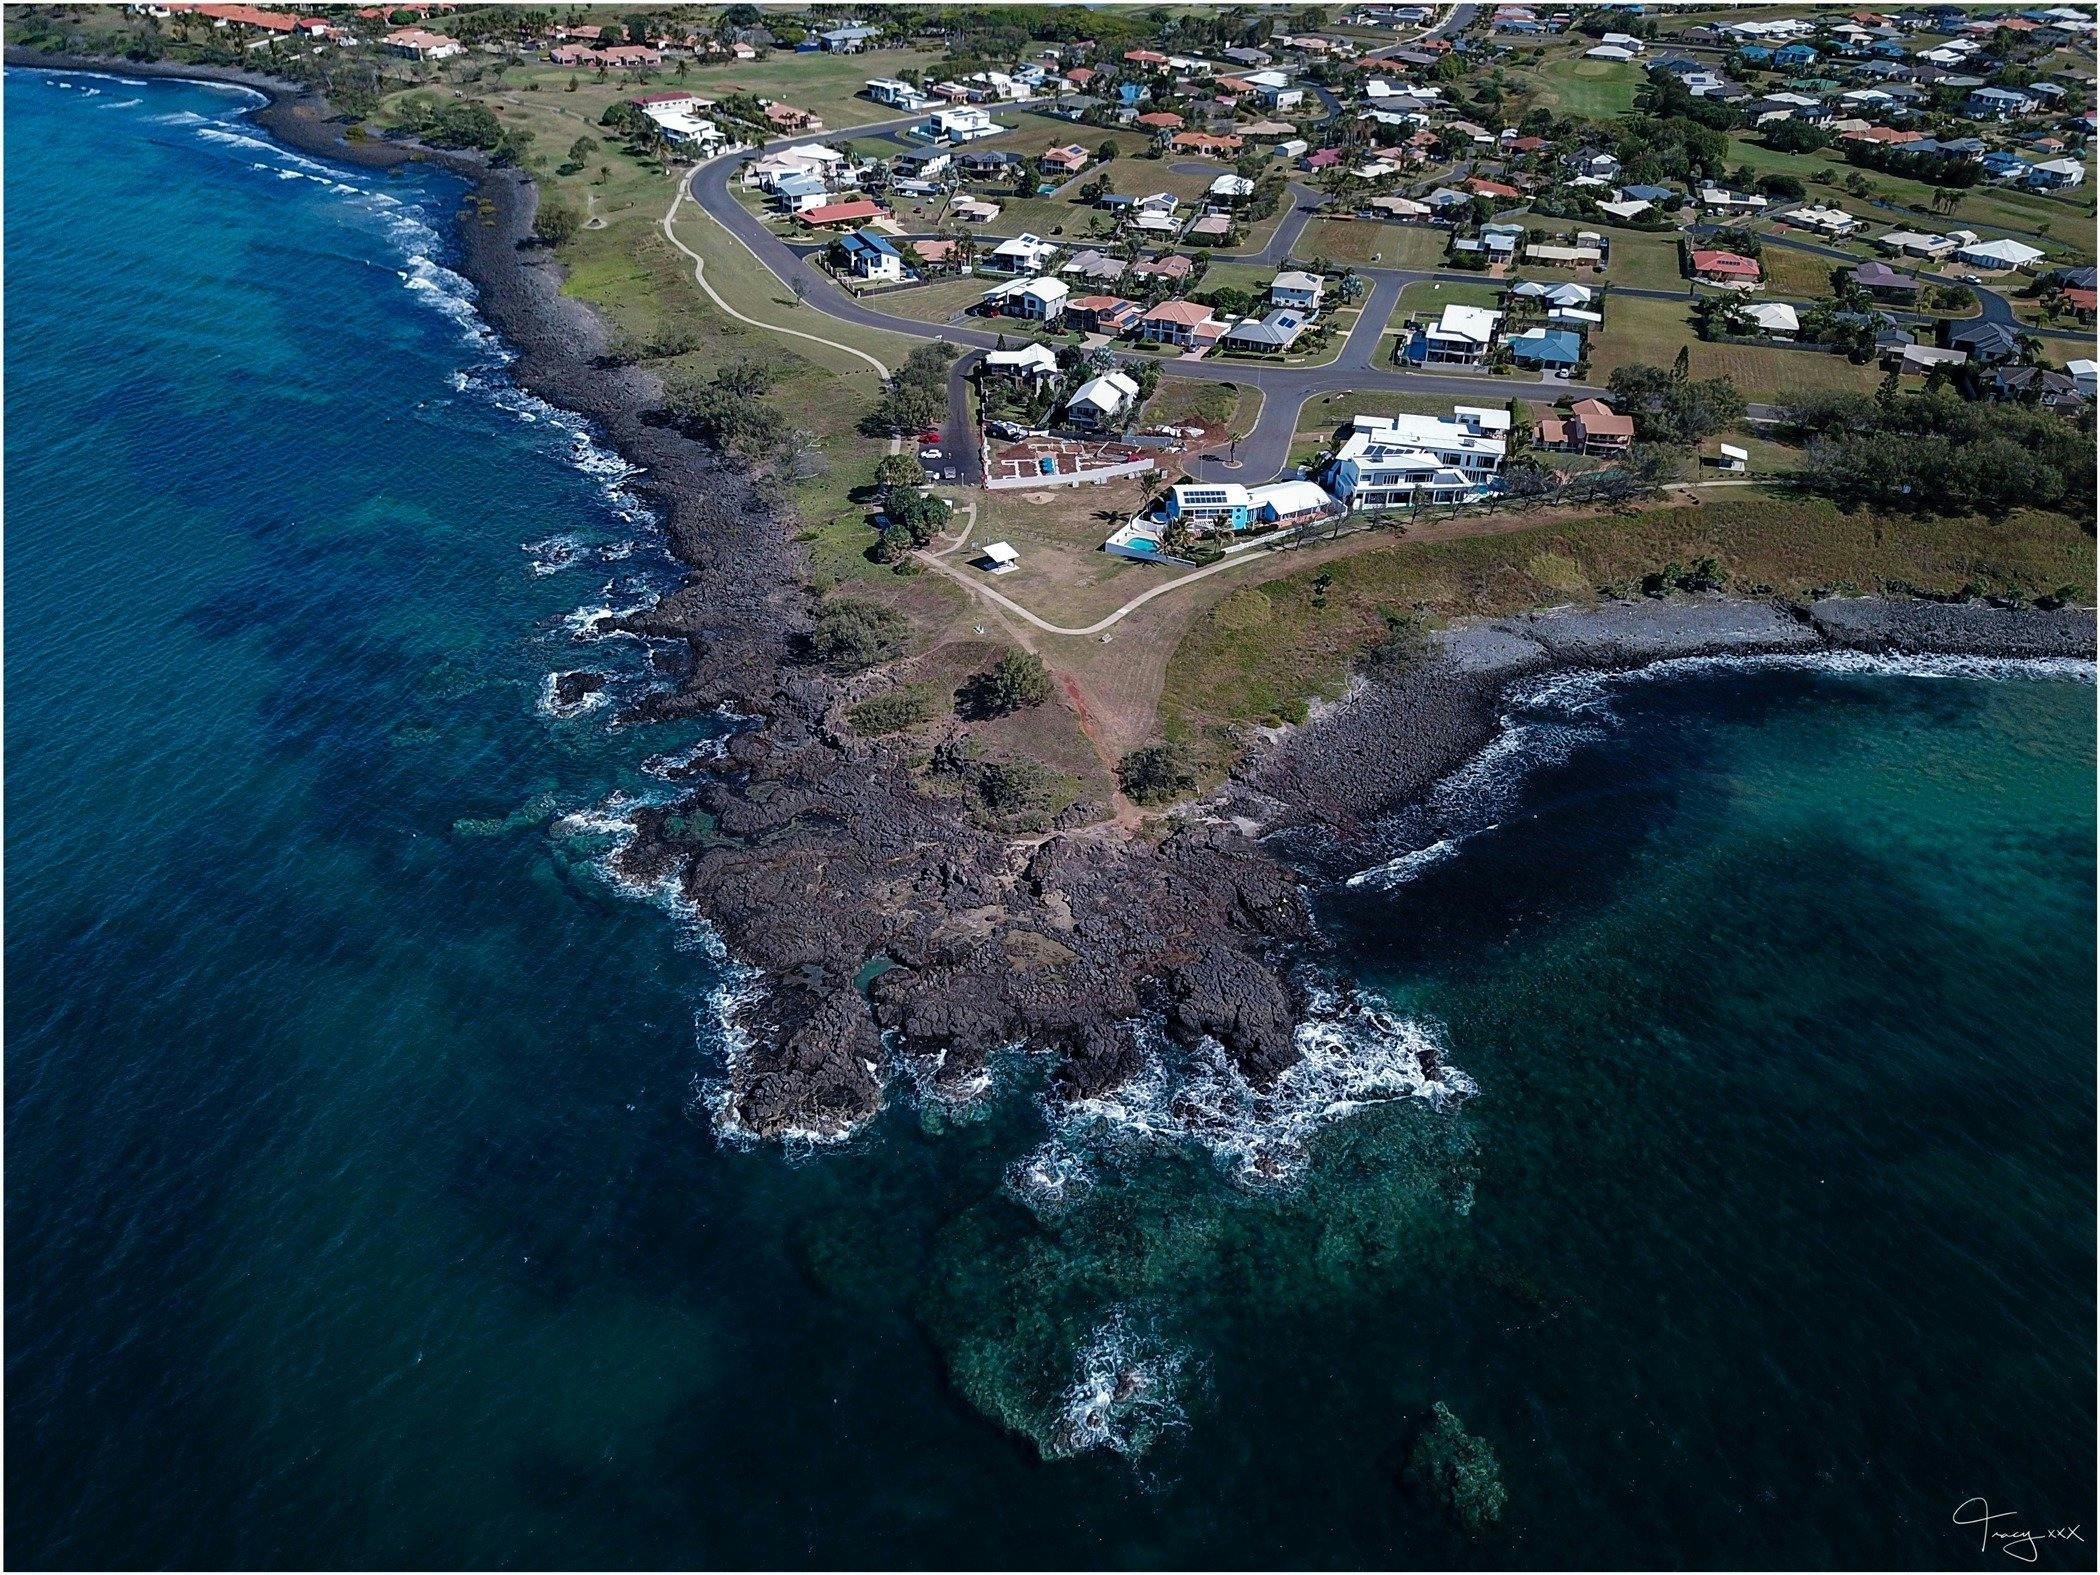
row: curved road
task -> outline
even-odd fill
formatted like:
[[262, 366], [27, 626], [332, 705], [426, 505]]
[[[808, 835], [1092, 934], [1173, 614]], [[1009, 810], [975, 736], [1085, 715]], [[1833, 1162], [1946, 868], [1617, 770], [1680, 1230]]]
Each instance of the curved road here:
[[[1377, 364], [1376, 355], [1388, 318], [1406, 284], [1436, 277], [1428, 273], [1368, 268], [1356, 271], [1371, 282], [1371, 296], [1335, 361], [1318, 367], [1278, 367], [1154, 356], [1178, 375], [1197, 380], [1245, 384], [1261, 391], [1264, 407], [1253, 431], [1240, 441], [1238, 463], [1198, 460], [1196, 473], [1212, 478], [1268, 479], [1283, 470], [1300, 409], [1307, 399], [1326, 393], [1376, 388], [1473, 400], [1602, 392], [1585, 386], [1533, 378], [1399, 372]], [[925, 340], [947, 341], [965, 349], [991, 349], [999, 342], [997, 331], [952, 324], [930, 324], [883, 313], [863, 303], [793, 249], [740, 203], [729, 187], [733, 174], [747, 160], [805, 139], [790, 137], [704, 163], [683, 179], [690, 198], [783, 282], [798, 290], [801, 305], [838, 323]], [[916, 116], [851, 128], [855, 136], [868, 136], [914, 124]], [[1118, 354], [1134, 356], [1148, 353], [1125, 349]], [[1282, 227], [1272, 247], [1285, 238]]]

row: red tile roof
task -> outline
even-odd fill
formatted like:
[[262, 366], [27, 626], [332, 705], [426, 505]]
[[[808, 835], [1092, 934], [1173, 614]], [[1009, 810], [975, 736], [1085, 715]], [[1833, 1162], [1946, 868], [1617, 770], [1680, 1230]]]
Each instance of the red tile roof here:
[[820, 227], [844, 223], [859, 223], [880, 216], [883, 211], [877, 203], [868, 199], [859, 199], [842, 203], [822, 206], [808, 210], [796, 216], [799, 222], [807, 226]]

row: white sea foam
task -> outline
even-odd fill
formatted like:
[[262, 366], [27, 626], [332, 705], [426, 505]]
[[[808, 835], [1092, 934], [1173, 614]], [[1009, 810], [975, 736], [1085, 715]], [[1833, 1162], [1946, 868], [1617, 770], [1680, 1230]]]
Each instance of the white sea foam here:
[[1299, 979], [1308, 1001], [1307, 1015], [1293, 1029], [1298, 1058], [1267, 1091], [1253, 1087], [1219, 1043], [1207, 1038], [1185, 1056], [1176, 1057], [1159, 1024], [1136, 1026], [1147, 1068], [1137, 1079], [1096, 1098], [1063, 1104], [1046, 1095], [1045, 1110], [1068, 1133], [1090, 1127], [1161, 1141], [1197, 1143], [1210, 1152], [1244, 1186], [1270, 1186], [1295, 1182], [1309, 1163], [1311, 1141], [1322, 1128], [1361, 1109], [1405, 1099], [1422, 1099], [1436, 1108], [1477, 1091], [1470, 1077], [1444, 1061], [1436, 1030], [1426, 1024], [1401, 1017], [1366, 992], [1336, 985], [1306, 970]]
[[1150, 1318], [1130, 1307], [1116, 1307], [1076, 1355], [1074, 1379], [1059, 1398], [1055, 1424], [1045, 1454], [1050, 1458], [1060, 1458], [1104, 1448], [1127, 1458], [1139, 1457], [1166, 1432], [1187, 1427], [1182, 1395], [1193, 1364], [1189, 1351], [1165, 1341]]
[[1461, 837], [1443, 837], [1427, 846], [1400, 855], [1383, 864], [1357, 873], [1348, 878], [1346, 884], [1351, 887], [1369, 886], [1387, 888], [1407, 882], [1428, 869], [1444, 862], [1456, 855], [1465, 839]]
[[587, 714], [609, 703], [611, 697], [609, 688], [601, 687], [585, 694], [575, 701], [564, 704], [558, 697], [558, 682], [560, 674], [550, 673], [544, 676], [537, 708], [541, 714], [557, 720], [571, 720]]
[[537, 576], [551, 575], [569, 567], [582, 560], [589, 551], [588, 544], [579, 536], [572, 534], [558, 534], [538, 541], [521, 544], [521, 549], [530, 559], [530, 571]]
[[1092, 1166], [1085, 1152], [1055, 1137], [1007, 1167], [1002, 1181], [1006, 1191], [1040, 1217], [1052, 1216], [1092, 1189], [1095, 1179]]

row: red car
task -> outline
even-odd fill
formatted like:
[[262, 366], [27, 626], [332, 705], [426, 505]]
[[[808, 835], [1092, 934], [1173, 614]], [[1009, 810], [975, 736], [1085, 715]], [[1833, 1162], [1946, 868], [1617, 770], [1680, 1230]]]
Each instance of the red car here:
[[924, 444], [935, 444], [942, 440], [942, 433], [936, 429], [930, 429], [919, 434], [919, 443]]

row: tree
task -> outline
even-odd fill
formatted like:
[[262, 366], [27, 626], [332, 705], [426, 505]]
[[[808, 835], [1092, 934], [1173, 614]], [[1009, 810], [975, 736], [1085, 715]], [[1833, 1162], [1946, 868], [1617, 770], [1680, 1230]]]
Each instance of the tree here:
[[1051, 697], [1053, 690], [1049, 671], [1038, 655], [1015, 651], [1005, 654], [989, 671], [977, 675], [965, 685], [962, 697], [967, 708], [982, 716], [1001, 716], [1043, 704]]
[[818, 660], [846, 669], [862, 669], [893, 656], [903, 647], [903, 622], [898, 614], [878, 604], [855, 598], [843, 598], [827, 602], [820, 608], [809, 638], [810, 649]]
[[549, 200], [541, 203], [535, 214], [532, 228], [535, 239], [545, 246], [558, 247], [572, 240], [581, 229], [583, 216], [568, 203]]
[[915, 459], [906, 453], [886, 454], [878, 463], [875, 476], [876, 485], [886, 493], [902, 488], [914, 489], [924, 483], [924, 471]]
[[1158, 805], [1194, 792], [1197, 782], [1195, 769], [1180, 746], [1166, 741], [1142, 747], [1125, 755], [1118, 764], [1117, 775], [1122, 789], [1130, 798], [1143, 805]]

